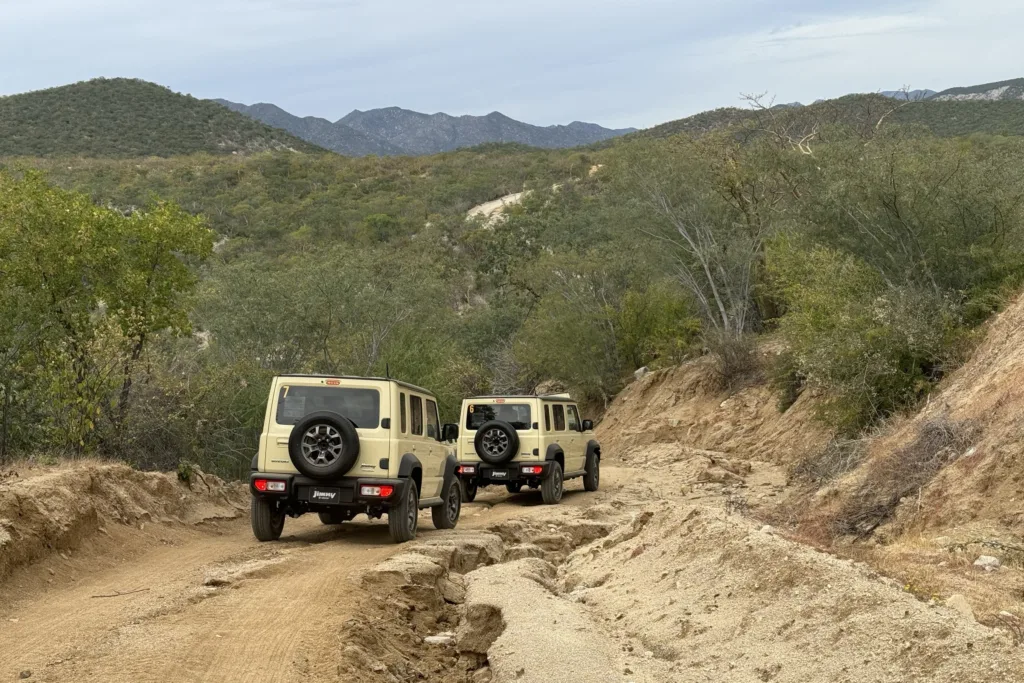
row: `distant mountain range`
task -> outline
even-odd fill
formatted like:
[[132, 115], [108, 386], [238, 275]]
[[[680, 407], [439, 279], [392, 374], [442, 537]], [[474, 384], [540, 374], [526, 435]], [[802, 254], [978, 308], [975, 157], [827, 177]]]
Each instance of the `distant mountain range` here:
[[381, 155], [426, 155], [493, 142], [518, 143], [541, 148], [567, 148], [591, 144], [636, 131], [632, 128], [617, 130], [607, 129], [595, 124], [579, 122], [543, 127], [523, 123], [496, 112], [483, 116], [452, 116], [444, 113], [426, 114], [395, 107], [363, 111], [355, 110], [336, 122], [316, 117], [297, 117], [275, 105], [264, 103], [248, 105], [218, 99], [214, 101], [234, 111], [271, 126], [282, 129], [303, 140], [347, 156]]
[[972, 86], [951, 88], [940, 92], [929, 90], [914, 90], [907, 93], [900, 91], [882, 91], [882, 95], [899, 99], [945, 101], [997, 101], [1024, 100], [1024, 78], [1014, 79]]
[[925, 100], [930, 98], [937, 94], [937, 92], [929, 89], [917, 89], [906, 91], [907, 90], [881, 91], [879, 94], [886, 97], [902, 100], [916, 101]]
[[993, 101], [1024, 100], [1024, 78], [1015, 79], [973, 86], [952, 88], [936, 94], [931, 99], [941, 101]]
[[[329, 149], [349, 156], [425, 155], [488, 143], [507, 142], [545, 148], [609, 145], [624, 134], [658, 137], [680, 133], [699, 135], [708, 131], [749, 121], [758, 115], [749, 108], [722, 108], [662, 124], [643, 131], [613, 130], [586, 123], [541, 127], [520, 122], [496, 112], [485, 116], [428, 115], [398, 108], [354, 111], [336, 122], [314, 117], [299, 118], [272, 104], [243, 105], [229, 102], [198, 99], [143, 80], [101, 79], [0, 98], [0, 157], [93, 157], [122, 158], [197, 154], [248, 154], [266, 151], [321, 153]], [[867, 95], [853, 95], [805, 106], [797, 102], [774, 105], [778, 115], [791, 119], [799, 130], [799, 121], [850, 125], [892, 108], [892, 97], [912, 100], [886, 118], [887, 123], [922, 125], [938, 135], [1024, 135], [1024, 78], [945, 90], [886, 91]]]

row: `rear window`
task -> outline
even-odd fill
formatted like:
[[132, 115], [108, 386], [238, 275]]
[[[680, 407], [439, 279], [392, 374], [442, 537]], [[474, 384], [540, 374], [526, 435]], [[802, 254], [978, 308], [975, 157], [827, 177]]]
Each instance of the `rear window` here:
[[528, 430], [532, 428], [531, 409], [529, 404], [470, 404], [467, 410], [466, 429], [475, 431], [486, 422], [493, 420], [500, 420], [508, 423], [517, 430]]
[[277, 423], [283, 425], [293, 425], [309, 414], [322, 411], [328, 411], [340, 414], [351, 420], [357, 428], [378, 428], [380, 420], [380, 396], [377, 390], [371, 389], [317, 386], [283, 386], [280, 391], [276, 416]]

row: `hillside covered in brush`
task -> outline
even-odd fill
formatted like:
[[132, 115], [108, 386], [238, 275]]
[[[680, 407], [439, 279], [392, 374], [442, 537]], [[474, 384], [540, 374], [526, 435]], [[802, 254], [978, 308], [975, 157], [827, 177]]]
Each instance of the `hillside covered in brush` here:
[[0, 98], [0, 156], [25, 156], [56, 157], [75, 156], [121, 158], [149, 156], [165, 157], [203, 152], [213, 154], [249, 153], [271, 150], [313, 151], [317, 148], [285, 132], [255, 121], [211, 102], [176, 93], [159, 85], [132, 79], [97, 79], [71, 85]]
[[[724, 386], [742, 379], [754, 363], [751, 348], [760, 335], [773, 335], [780, 350], [768, 370], [789, 401], [811, 387], [819, 396], [817, 418], [844, 436], [855, 435], [918, 402], [967, 355], [975, 331], [1024, 280], [1024, 186], [1016, 169], [1024, 160], [1024, 137], [990, 135], [938, 136], [923, 126], [888, 123], [916, 107], [878, 96], [848, 98], [797, 110], [754, 110], [755, 119], [695, 136], [631, 135], [601, 150], [544, 150], [493, 144], [426, 157], [354, 157], [280, 150], [234, 155], [206, 153], [144, 158], [12, 158], [0, 186], [0, 251], [11, 275], [1, 282], [0, 348], [12, 350], [0, 366], [8, 404], [0, 404], [0, 451], [17, 452], [46, 441], [53, 450], [113, 452], [149, 464], [171, 466], [183, 455], [226, 474], [246, 471], [271, 375], [288, 372], [391, 373], [433, 389], [447, 413], [469, 394], [529, 391], [554, 380], [599, 409], [612, 400], [638, 367], [667, 367], [700, 355], [711, 358]], [[65, 320], [55, 326], [47, 283], [59, 275]], [[475, 205], [514, 195], [496, 216], [470, 216]], [[160, 267], [149, 277], [146, 264], [172, 264], [179, 259], [188, 272]], [[71, 232], [78, 214], [92, 240]], [[68, 403], [69, 387], [84, 394]]]
[[679, 134], [698, 135], [746, 123], [752, 125], [766, 119], [777, 119], [784, 125], [808, 131], [815, 125], [860, 126], [875, 125], [886, 113], [884, 126], [921, 126], [937, 136], [952, 137], [980, 133], [1015, 136], [1024, 135], [1024, 100], [1012, 98], [934, 98], [922, 100], [901, 101], [879, 94], [850, 95], [805, 106], [764, 109], [734, 107], [718, 109], [662, 124], [633, 135], [647, 137], [666, 137]]

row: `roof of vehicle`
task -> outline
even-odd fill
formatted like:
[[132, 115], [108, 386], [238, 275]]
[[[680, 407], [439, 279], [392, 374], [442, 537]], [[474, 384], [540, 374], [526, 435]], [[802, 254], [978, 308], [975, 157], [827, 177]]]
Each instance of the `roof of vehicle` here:
[[562, 394], [540, 394], [518, 395], [504, 394], [506, 395], [489, 395], [472, 397], [465, 400], [484, 399], [496, 399], [500, 398], [513, 399], [538, 399], [548, 401], [574, 401], [569, 394], [560, 393]]
[[291, 374], [283, 374], [277, 376], [285, 378], [289, 377], [310, 378], [338, 379], [343, 380], [361, 380], [391, 382], [418, 392], [433, 396], [433, 392], [421, 387], [399, 380], [392, 378], [361, 376], [329, 375], [321, 374], [306, 374], [295, 373]]

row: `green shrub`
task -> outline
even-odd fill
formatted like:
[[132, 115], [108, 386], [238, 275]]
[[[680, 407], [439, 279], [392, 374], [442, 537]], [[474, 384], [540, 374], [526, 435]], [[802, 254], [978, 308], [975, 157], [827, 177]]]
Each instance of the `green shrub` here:
[[786, 309], [777, 326], [791, 353], [792, 370], [825, 390], [826, 398], [819, 411], [823, 418], [842, 432], [851, 434], [881, 418], [916, 402], [946, 371], [965, 332], [960, 320], [958, 302], [942, 299], [938, 300], [929, 292], [886, 284], [879, 274], [857, 258], [822, 247], [803, 250], [781, 239], [773, 245], [768, 265]]

